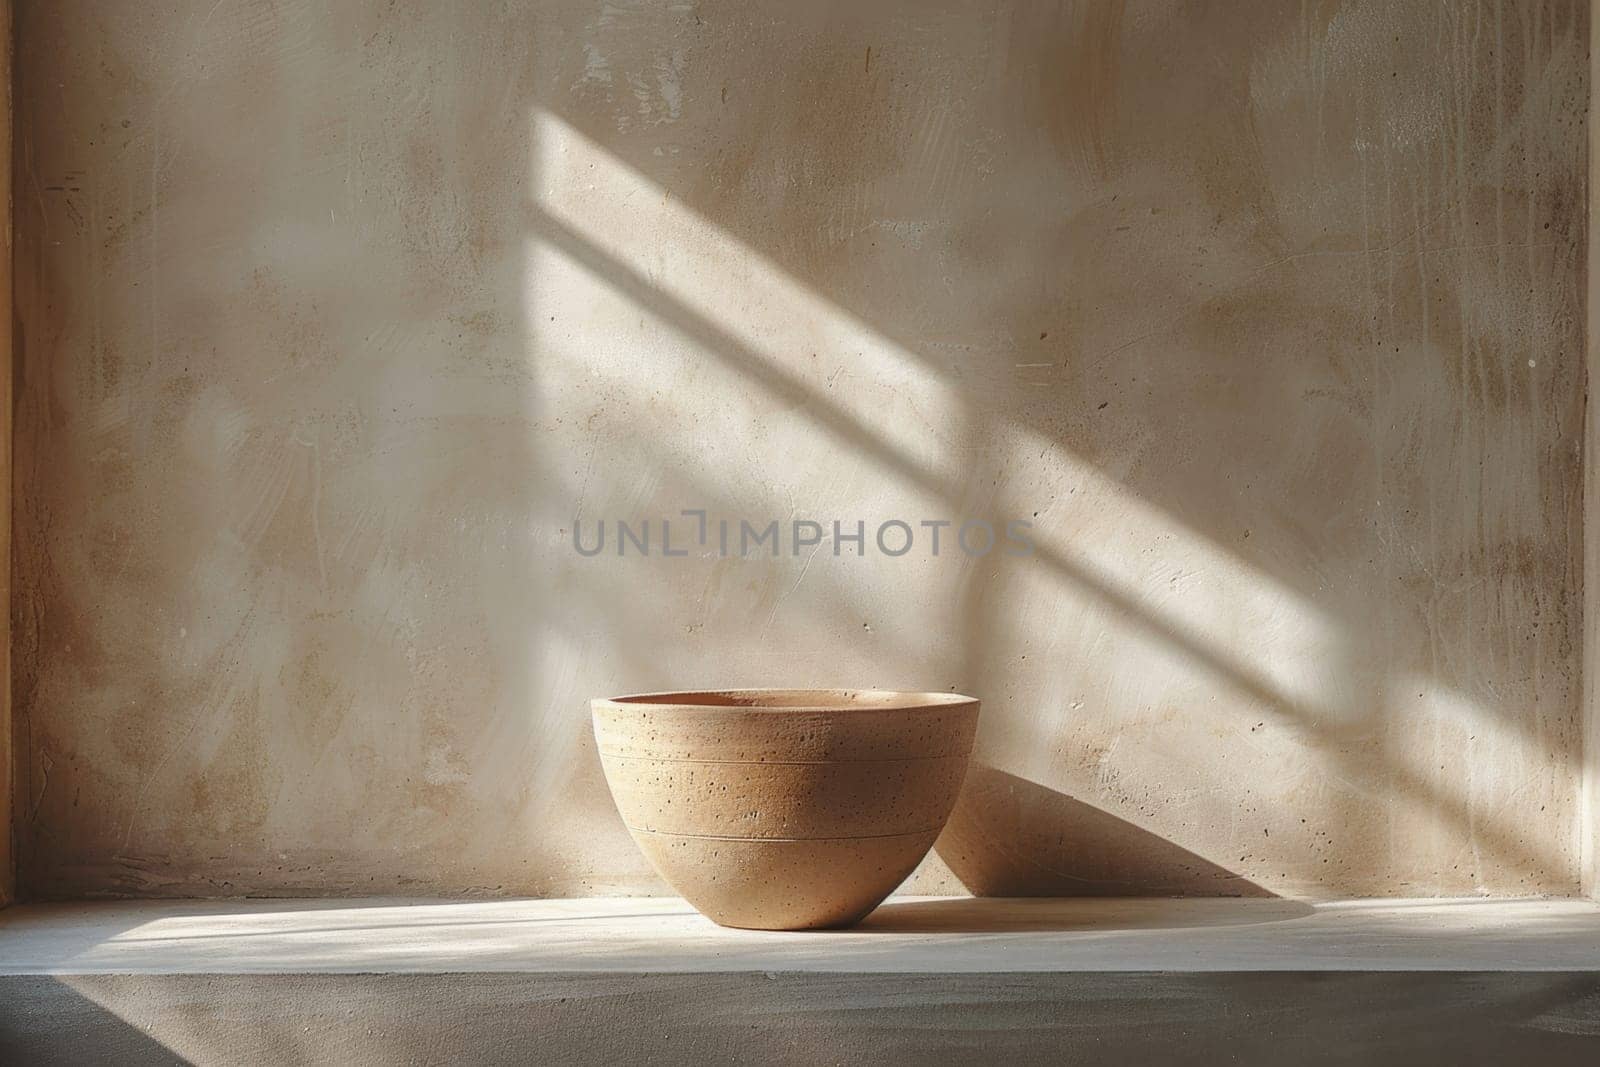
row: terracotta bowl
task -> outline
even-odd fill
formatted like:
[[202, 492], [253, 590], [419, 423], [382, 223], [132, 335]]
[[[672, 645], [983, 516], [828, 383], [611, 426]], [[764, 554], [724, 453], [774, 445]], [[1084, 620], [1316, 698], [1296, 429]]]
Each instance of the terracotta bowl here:
[[966, 770], [977, 724], [979, 701], [955, 694], [833, 690], [733, 690], [636, 695], [591, 702], [597, 745], [614, 800], [634, 839], [662, 876], [694, 907], [720, 925], [760, 929], [798, 929], [846, 926], [862, 919], [910, 874], [928, 851], [950, 814]]

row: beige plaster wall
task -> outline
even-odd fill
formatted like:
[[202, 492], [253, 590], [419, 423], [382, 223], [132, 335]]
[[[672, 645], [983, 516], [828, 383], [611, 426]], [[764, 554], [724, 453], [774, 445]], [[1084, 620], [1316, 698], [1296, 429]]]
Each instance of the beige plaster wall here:
[[[949, 834], [913, 886], [997, 892], [1392, 894], [1572, 892], [1579, 884], [1579, 622], [1588, 7], [1583, 3], [582, 3], [20, 3], [17, 678], [23, 882], [36, 895], [391, 891], [574, 894], [659, 890], [610, 808], [588, 733], [587, 696], [674, 686], [831, 684], [957, 688], [986, 700], [978, 762]], [[573, 523], [654, 520], [696, 507], [728, 519], [868, 522], [869, 546], [755, 558], [578, 556]], [[880, 555], [869, 530], [889, 519], [1032, 521], [1034, 556]]]

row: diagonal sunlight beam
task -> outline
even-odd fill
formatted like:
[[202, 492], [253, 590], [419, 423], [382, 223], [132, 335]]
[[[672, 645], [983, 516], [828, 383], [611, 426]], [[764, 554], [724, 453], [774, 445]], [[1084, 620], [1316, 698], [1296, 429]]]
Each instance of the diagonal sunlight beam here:
[[[535, 233], [594, 276], [687, 337], [728, 368], [755, 381], [776, 395], [799, 401], [805, 411], [843, 443], [868, 454], [888, 470], [948, 506], [959, 506], [965, 496], [955, 481], [924, 468], [799, 377], [738, 340], [734, 335], [685, 305], [549, 213], [533, 207], [529, 222]], [[1288, 695], [1266, 674], [1242, 665], [1195, 630], [1162, 619], [1136, 597], [1118, 588], [1108, 576], [1097, 573], [1041, 540], [1035, 540], [1038, 560], [1057, 576], [1104, 603], [1115, 618], [1174, 648], [1181, 656], [1245, 696], [1287, 717], [1315, 722], [1335, 719], [1333, 710], [1316, 708], [1307, 698]]]
[[[689, 304], [586, 233], [543, 206], [530, 205], [530, 226], [536, 236], [594, 277], [682, 334], [728, 369], [756, 382], [771, 394], [797, 404], [842, 444], [871, 457], [879, 466], [948, 507], [960, 507], [967, 494], [952, 473], [928, 467], [880, 430], [884, 421], [849, 411], [794, 371]], [[1062, 580], [1102, 602], [1112, 616], [1176, 651], [1183, 658], [1249, 699], [1290, 718], [1309, 721], [1336, 721], [1336, 711], [1318, 706], [1310, 694], [1288, 694], [1266, 670], [1254, 669], [1215, 645], [1197, 627], [1175, 624], [1117, 585], [1113, 578], [1036, 535], [1038, 561]], [[550, 179], [550, 168], [573, 165], [573, 142], [588, 143], [563, 123], [551, 118], [541, 125], [540, 145], [552, 140], [566, 147], [547, 156], [540, 173]], [[646, 198], [641, 189], [623, 192], [635, 210], [668, 211], [658, 194]], [[627, 170], [595, 146], [578, 156], [586, 159], [586, 175], [599, 163]], [[648, 225], [638, 222], [626, 232], [659, 232], [653, 218]], [[749, 301], [764, 309], [780, 299], [763, 291], [762, 298]], [[688, 227], [688, 221], [677, 221], [666, 228]], [[754, 277], [745, 278], [751, 287], [761, 282]]]

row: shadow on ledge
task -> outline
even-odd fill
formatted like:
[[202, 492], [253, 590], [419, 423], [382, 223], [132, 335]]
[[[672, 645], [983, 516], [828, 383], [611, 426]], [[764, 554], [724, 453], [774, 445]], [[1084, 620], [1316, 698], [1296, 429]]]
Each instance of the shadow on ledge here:
[[1290, 920], [1311, 914], [1314, 908], [1302, 902], [1275, 897], [1263, 899], [1192, 898], [1188, 899], [981, 898], [887, 901], [852, 930], [865, 933], [1003, 933], [1065, 931], [1100, 932], [1242, 926]]
[[997, 769], [974, 762], [953, 813], [935, 847], [938, 854], [969, 892], [978, 897], [1270, 897], [1277, 895], [1251, 881], [1134, 824], [1074, 798]]

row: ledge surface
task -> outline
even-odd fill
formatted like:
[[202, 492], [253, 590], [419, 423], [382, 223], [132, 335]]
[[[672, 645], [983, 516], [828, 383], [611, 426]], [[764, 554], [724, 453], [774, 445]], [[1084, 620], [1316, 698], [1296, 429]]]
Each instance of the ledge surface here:
[[718, 928], [675, 898], [591, 898], [571, 900], [428, 901], [351, 900], [141, 901], [25, 905], [0, 911], [0, 974], [554, 973], [655, 974], [727, 972], [961, 974], [993, 973], [1379, 971], [1600, 972], [1600, 904], [1577, 900], [1370, 900], [1313, 905], [1283, 900], [1091, 900], [896, 898], [851, 931], [784, 933]]

